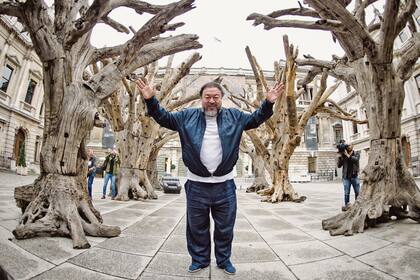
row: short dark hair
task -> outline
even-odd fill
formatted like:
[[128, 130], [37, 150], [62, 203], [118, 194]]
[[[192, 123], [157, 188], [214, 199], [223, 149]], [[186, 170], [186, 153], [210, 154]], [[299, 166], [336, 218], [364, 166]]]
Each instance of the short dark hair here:
[[224, 92], [222, 87], [219, 83], [215, 82], [211, 81], [213, 82], [209, 82], [203, 85], [200, 90], [200, 94], [201, 98], [204, 90], [204, 89], [209, 88], [215, 88], [219, 89], [222, 95], [223, 96], [224, 96]]

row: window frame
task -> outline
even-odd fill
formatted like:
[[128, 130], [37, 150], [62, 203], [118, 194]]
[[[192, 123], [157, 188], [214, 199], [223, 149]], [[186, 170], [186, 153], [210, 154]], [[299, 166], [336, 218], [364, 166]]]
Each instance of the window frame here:
[[[7, 93], [8, 90], [14, 73], [16, 71], [16, 67], [14, 67], [9, 63], [5, 63], [7, 64], [4, 64], [2, 69], [2, 73], [0, 77], [2, 82], [0, 87], [0, 91]], [[5, 90], [1, 88], [3, 88], [3, 83], [4, 85], [3, 79], [6, 80], [4, 75], [3, 74], [5, 70], [5, 68], [7, 68], [11, 69], [11, 72], [9, 77], [7, 81], [7, 85]]]

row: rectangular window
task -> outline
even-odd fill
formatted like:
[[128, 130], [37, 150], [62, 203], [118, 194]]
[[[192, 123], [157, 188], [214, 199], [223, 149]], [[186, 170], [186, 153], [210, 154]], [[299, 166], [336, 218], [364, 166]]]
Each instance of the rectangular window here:
[[353, 134], [357, 134], [358, 132], [358, 128], [357, 123], [352, 123], [353, 127]]
[[416, 77], [415, 75], [415, 79], [417, 86], [419, 94], [420, 94], [420, 75], [419, 73]]
[[25, 102], [29, 104], [31, 104], [35, 90], [37, 83], [33, 80], [31, 79], [28, 86], [25, 98]]
[[311, 173], [316, 173], [316, 157], [308, 157], [308, 172]]
[[0, 82], [0, 90], [4, 91], [2, 92], [7, 92], [7, 89], [9, 85], [14, 69], [11, 66], [7, 65], [6, 65], [3, 70]]
[[[353, 134], [357, 134], [358, 132], [358, 127], [357, 123], [352, 122], [352, 126]], [[354, 111], [352, 113], [353, 118], [357, 119], [358, 115], [357, 117], [357, 113], [358, 112]]]
[[336, 128], [335, 131], [335, 142], [337, 145], [342, 138], [343, 140], [342, 129], [340, 128]]
[[403, 43], [407, 40], [408, 40], [409, 37], [407, 33], [406, 33], [404, 30], [400, 32], [399, 35], [398, 35], [402, 43]]
[[[364, 113], [365, 119], [368, 119], [367, 112], [367, 110], [365, 109], [363, 109]], [[366, 126], [366, 128], [369, 129], [369, 124], [367, 121]]]

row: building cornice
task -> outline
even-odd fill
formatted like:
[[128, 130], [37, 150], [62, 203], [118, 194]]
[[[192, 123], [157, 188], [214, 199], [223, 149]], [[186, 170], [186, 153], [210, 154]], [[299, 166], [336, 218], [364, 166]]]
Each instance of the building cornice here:
[[20, 33], [22, 32], [15, 27], [4, 15], [1, 15], [0, 18], [0, 25], [1, 25], [11, 32], [15, 33], [16, 35], [15, 39], [16, 38], [17, 39], [28, 48], [32, 48], [33, 46], [32, 42], [27, 38]]
[[43, 128], [43, 126], [40, 119], [38, 119], [17, 109], [4, 104], [0, 102], [0, 107], [4, 108], [5, 109], [15, 113], [39, 125]]

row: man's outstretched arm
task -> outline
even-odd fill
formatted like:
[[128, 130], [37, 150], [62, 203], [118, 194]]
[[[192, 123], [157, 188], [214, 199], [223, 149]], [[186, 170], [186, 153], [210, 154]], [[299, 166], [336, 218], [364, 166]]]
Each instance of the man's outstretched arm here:
[[166, 128], [177, 131], [179, 127], [178, 119], [179, 119], [181, 112], [177, 112], [171, 113], [167, 111], [159, 105], [159, 102], [155, 96], [155, 89], [152, 87], [145, 81], [139, 79], [135, 81], [139, 90], [145, 101], [147, 107], [148, 113], [158, 124]]

